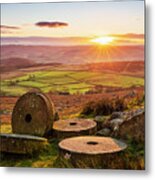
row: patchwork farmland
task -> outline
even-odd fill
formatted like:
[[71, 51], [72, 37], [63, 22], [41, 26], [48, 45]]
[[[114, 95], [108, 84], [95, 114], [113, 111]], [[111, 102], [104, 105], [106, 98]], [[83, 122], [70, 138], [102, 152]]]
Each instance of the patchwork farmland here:
[[135, 77], [126, 75], [122, 75], [111, 73], [104, 72], [72, 71], [67, 71], [53, 70], [55, 71], [43, 70], [45, 71], [40, 71], [32, 72], [22, 76], [14, 78], [2, 80], [2, 88], [1, 90], [3, 95], [18, 96], [32, 89], [36, 89], [41, 91], [45, 93], [52, 92], [56, 93], [57, 92], [65, 92], [70, 94], [85, 93], [94, 89], [98, 86], [103, 87], [107, 87], [128, 88], [134, 86], [143, 86], [144, 84], [144, 79], [140, 77]]

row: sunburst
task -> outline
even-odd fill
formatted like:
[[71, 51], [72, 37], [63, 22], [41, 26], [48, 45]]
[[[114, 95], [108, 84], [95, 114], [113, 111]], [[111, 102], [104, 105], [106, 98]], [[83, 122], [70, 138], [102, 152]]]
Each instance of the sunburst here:
[[92, 39], [91, 38], [91, 42], [92, 42], [102, 45], [106, 45], [111, 44], [114, 40], [116, 38], [108, 36], [102, 36], [104, 37], [99, 37]]

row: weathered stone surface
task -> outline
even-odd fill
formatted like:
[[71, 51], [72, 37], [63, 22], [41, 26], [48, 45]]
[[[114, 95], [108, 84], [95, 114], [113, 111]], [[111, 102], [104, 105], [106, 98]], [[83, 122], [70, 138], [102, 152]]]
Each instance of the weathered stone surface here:
[[26, 134], [40, 136], [45, 136], [50, 130], [51, 132], [53, 122], [54, 120], [54, 116], [55, 112], [54, 107], [50, 100], [49, 101], [48, 97], [41, 93], [37, 93], [29, 92], [20, 97], [17, 102], [13, 110], [12, 117], [12, 129], [13, 133], [22, 134]]
[[46, 148], [46, 147], [48, 143], [46, 138], [42, 138], [40, 137], [27, 135], [11, 134], [0, 134], [0, 152], [10, 153], [19, 154], [33, 154], [34, 152], [38, 152]]
[[97, 116], [93, 119], [96, 121], [103, 121], [104, 117], [105, 116]]
[[145, 114], [144, 110], [142, 111], [143, 110], [135, 112], [133, 116], [129, 118], [125, 121], [119, 126], [119, 130], [117, 134], [116, 135], [116, 136], [121, 138], [122, 139], [130, 139], [138, 141], [140, 141], [144, 142], [145, 138]]
[[101, 130], [104, 126], [104, 121], [108, 118], [105, 116], [96, 116], [94, 119], [94, 120], [97, 124], [97, 130]]
[[74, 166], [75, 167], [84, 168], [97, 167], [106, 162], [105, 168], [110, 166], [112, 159], [116, 158], [118, 153], [126, 149], [127, 145], [124, 143], [115, 139], [106, 137], [90, 136], [79, 136], [81, 137], [76, 137], [70, 138], [63, 140], [59, 143], [60, 155], [62, 157], [71, 161]]
[[110, 119], [115, 119], [119, 118], [119, 119], [123, 118], [123, 112], [113, 112], [111, 115]]
[[96, 133], [96, 135], [101, 136], [110, 136], [111, 131], [112, 130], [108, 128], [104, 128], [102, 129]]
[[117, 119], [119, 118], [110, 120], [110, 126], [113, 130], [114, 131], [118, 131], [119, 130], [119, 126], [125, 121], [122, 119]]
[[[120, 125], [124, 123], [124, 122], [129, 120], [133, 118], [131, 117], [133, 117], [140, 114], [144, 112], [144, 108], [139, 108], [141, 109], [135, 109], [127, 111], [121, 112], [114, 112], [110, 117], [105, 120], [103, 124], [103, 128], [107, 127], [117, 131], [118, 130]], [[119, 117], [121, 117], [123, 118], [118, 118]], [[118, 117], [117, 118], [113, 118], [116, 117]]]
[[83, 135], [91, 135], [96, 133], [96, 122], [92, 121], [94, 120], [86, 119], [69, 119], [67, 120], [61, 120], [54, 122], [53, 127], [54, 133], [56, 134], [57, 138], [62, 139], [68, 137], [78, 136]]

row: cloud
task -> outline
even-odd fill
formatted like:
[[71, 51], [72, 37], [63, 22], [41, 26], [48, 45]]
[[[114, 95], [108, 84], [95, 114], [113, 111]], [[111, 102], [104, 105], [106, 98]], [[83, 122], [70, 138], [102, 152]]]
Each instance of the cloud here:
[[13, 32], [6, 30], [1, 30], [1, 34], [13, 34]]
[[19, 30], [20, 28], [16, 26], [0, 25], [0, 28], [1, 34], [12, 34], [18, 32], [15, 30]]
[[21, 29], [19, 27], [15, 26], [2, 25], [0, 25], [0, 29], [7, 30], [16, 30]]
[[127, 34], [111, 34], [108, 36], [114, 37], [114, 43], [117, 44], [121, 44], [119, 45], [123, 44], [130, 45], [134, 44], [138, 44], [143, 45], [144, 43], [144, 34], [129, 33]]
[[53, 22], [45, 22], [41, 21], [43, 22], [38, 22], [34, 25], [41, 27], [55, 28], [63, 27], [68, 26], [68, 23], [62, 22], [55, 22], [57, 21]]
[[130, 33], [126, 34], [114, 34], [110, 35], [110, 36], [122, 38], [126, 38], [124, 39], [128, 38], [131, 39], [129, 38], [134, 39], [144, 39], [144, 34], [139, 34]]

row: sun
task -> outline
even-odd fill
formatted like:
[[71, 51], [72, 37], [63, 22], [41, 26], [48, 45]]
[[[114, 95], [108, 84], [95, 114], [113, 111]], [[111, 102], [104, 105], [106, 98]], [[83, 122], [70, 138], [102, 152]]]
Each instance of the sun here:
[[104, 37], [100, 37], [92, 39], [91, 38], [91, 42], [92, 42], [102, 45], [107, 45], [113, 42], [114, 41], [114, 37], [106, 36], [102, 36]]

